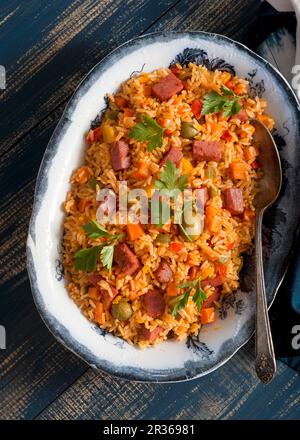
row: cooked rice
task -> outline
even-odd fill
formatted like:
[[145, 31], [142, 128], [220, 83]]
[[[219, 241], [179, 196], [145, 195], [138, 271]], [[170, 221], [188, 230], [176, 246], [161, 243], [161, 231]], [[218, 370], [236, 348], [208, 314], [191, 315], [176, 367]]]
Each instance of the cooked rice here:
[[[137, 121], [139, 115], [146, 114], [158, 121], [162, 118], [171, 121], [171, 133], [163, 137], [163, 146], [151, 152], [147, 151], [145, 143], [129, 139], [132, 164], [129, 169], [119, 172], [114, 171], [111, 164], [110, 145], [102, 141], [94, 142], [87, 147], [84, 164], [97, 183], [96, 188], [92, 188], [89, 180], [79, 184], [77, 169], [70, 180], [72, 185], [64, 206], [66, 214], [64, 225], [64, 266], [68, 292], [85, 316], [94, 322], [96, 301], [89, 297], [90, 274], [74, 270], [74, 255], [79, 249], [94, 245], [98, 241], [89, 239], [81, 227], [96, 216], [96, 191], [101, 187], [109, 187], [116, 191], [118, 180], [126, 180], [129, 187], [151, 188], [161, 160], [170, 147], [182, 148], [185, 158], [192, 160], [191, 140], [180, 137], [181, 122], [194, 120], [194, 126], [200, 130], [197, 139], [222, 141], [223, 150], [223, 162], [198, 162], [190, 173], [189, 181], [192, 188], [209, 187], [213, 186], [218, 189], [218, 194], [209, 200], [208, 204], [222, 208], [221, 190], [234, 186], [242, 189], [245, 209], [254, 211], [253, 201], [260, 172], [249, 165], [248, 179], [235, 182], [228, 176], [228, 165], [235, 160], [244, 159], [244, 148], [253, 145], [253, 127], [249, 121], [251, 118], [261, 118], [272, 128], [273, 120], [263, 114], [267, 103], [257, 97], [244, 99], [243, 106], [247, 113], [249, 120], [242, 123], [235, 117], [223, 118], [220, 113], [207, 115], [198, 122], [194, 117], [190, 104], [196, 99], [202, 99], [204, 95], [212, 90], [220, 91], [220, 86], [229, 76], [219, 71], [212, 72], [201, 66], [190, 64], [179, 71], [179, 78], [187, 84], [184, 90], [167, 101], [161, 102], [149, 95], [149, 87], [171, 72], [165, 68], [136, 76], [123, 83], [117, 94], [127, 100], [134, 116], [124, 116], [121, 112], [117, 122], [112, 122], [116, 131], [116, 140], [128, 137], [129, 130]], [[103, 312], [101, 327], [120, 336], [130, 343], [145, 347], [149, 342], [139, 339], [139, 327], [142, 323], [151, 331], [159, 325], [163, 330], [154, 343], [158, 343], [170, 337], [181, 339], [198, 332], [201, 325], [198, 311], [190, 296], [187, 307], [181, 311], [177, 317], [172, 316], [168, 308], [161, 319], [154, 319], [144, 312], [140, 298], [150, 290], [160, 286], [153, 274], [163, 259], [167, 260], [174, 274], [174, 283], [179, 284], [188, 280], [191, 267], [196, 266], [206, 278], [214, 278], [219, 260], [211, 261], [204, 250], [209, 246], [213, 249], [217, 258], [228, 257], [226, 279], [222, 287], [222, 295], [233, 294], [239, 286], [239, 272], [242, 266], [242, 255], [252, 244], [254, 233], [253, 218], [230, 215], [229, 211], [222, 209], [222, 230], [214, 235], [206, 229], [195, 242], [184, 242], [174, 227], [169, 230], [171, 241], [182, 241], [185, 249], [175, 254], [168, 245], [154, 242], [160, 230], [154, 225], [144, 225], [145, 234], [134, 242], [126, 241], [142, 263], [142, 269], [132, 276], [121, 276], [119, 268], [114, 265], [110, 274], [98, 260], [95, 273], [101, 277], [99, 288], [109, 290], [110, 286], [117, 287], [119, 299], [123, 297], [131, 301], [133, 314], [128, 321], [116, 320], [109, 312]], [[148, 161], [152, 174], [145, 181], [135, 181], [132, 176], [139, 161]], [[230, 77], [231, 85], [238, 88], [241, 95], [247, 92], [247, 81], [236, 77]], [[113, 233], [126, 232], [126, 226], [110, 225], [106, 228]], [[215, 166], [216, 174], [215, 178], [207, 178], [205, 172], [208, 166]], [[116, 110], [115, 96], [109, 95], [109, 109]], [[208, 298], [214, 291], [215, 287], [206, 287], [205, 291]], [[221, 135], [227, 131], [231, 136], [231, 140], [222, 140]], [[85, 203], [79, 210], [79, 203], [83, 199]]]

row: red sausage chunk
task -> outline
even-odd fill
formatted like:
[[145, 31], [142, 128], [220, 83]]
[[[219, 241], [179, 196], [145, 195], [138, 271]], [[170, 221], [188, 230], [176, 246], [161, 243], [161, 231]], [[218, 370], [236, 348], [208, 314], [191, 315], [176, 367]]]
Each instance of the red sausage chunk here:
[[221, 144], [217, 141], [206, 141], [194, 140], [193, 143], [193, 152], [192, 150], [193, 158], [197, 161], [214, 161], [219, 162], [222, 158], [222, 149]]
[[128, 275], [132, 275], [134, 273], [139, 269], [140, 269], [141, 265], [137, 257], [125, 243], [121, 243], [123, 244], [118, 244], [115, 248], [114, 256], [114, 260], [118, 265], [120, 267], [124, 274]]
[[165, 77], [157, 83], [152, 86], [152, 92], [153, 96], [157, 97], [160, 101], [165, 101], [169, 100], [172, 96], [178, 93], [183, 89], [183, 85], [181, 81], [172, 73], [171, 73]]
[[242, 109], [239, 113], [233, 116], [234, 118], [238, 119], [242, 122], [244, 122], [248, 119], [248, 115], [246, 111], [247, 110]]
[[163, 291], [159, 289], [155, 289], [148, 292], [142, 297], [143, 305], [143, 306], [145, 310], [148, 315], [154, 318], [158, 318], [162, 316], [164, 314], [165, 308], [165, 301]]
[[176, 148], [171, 148], [166, 154], [160, 164], [161, 167], [165, 165], [165, 163], [169, 160], [175, 164], [176, 166], [182, 160], [183, 156], [182, 151]]
[[239, 188], [229, 188], [224, 191], [225, 201], [225, 205], [226, 209], [230, 211], [232, 214], [237, 215], [243, 213], [244, 207], [243, 197], [242, 190]]
[[170, 267], [166, 261], [162, 261], [157, 269], [154, 274], [158, 282], [159, 281], [161, 283], [166, 283], [170, 281], [173, 275], [172, 271]]
[[130, 157], [129, 154], [129, 146], [125, 141], [119, 140], [114, 143], [111, 150], [111, 154], [112, 166], [115, 171], [118, 171], [126, 169], [130, 167], [131, 163]]
[[206, 308], [210, 308], [210, 307], [214, 306], [214, 302], [219, 300], [221, 293], [219, 289], [215, 289], [215, 291], [208, 299], [204, 301], [202, 305], [202, 309]]
[[203, 288], [207, 286], [216, 287], [222, 285], [224, 282], [224, 278], [220, 276], [215, 276], [217, 277], [207, 279], [201, 282], [202, 289]]
[[157, 326], [154, 330], [150, 331], [151, 330], [147, 329], [143, 324], [139, 329], [138, 333], [141, 340], [146, 340], [150, 343], [153, 343], [157, 338], [163, 329], [159, 326]]

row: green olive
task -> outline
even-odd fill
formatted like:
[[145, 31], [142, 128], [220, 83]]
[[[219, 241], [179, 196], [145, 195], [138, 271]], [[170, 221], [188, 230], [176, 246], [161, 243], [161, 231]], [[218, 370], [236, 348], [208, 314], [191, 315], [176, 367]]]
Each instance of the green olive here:
[[192, 122], [182, 122], [181, 125], [181, 135], [183, 138], [192, 139], [199, 133], [197, 129], [194, 127]]
[[169, 236], [165, 234], [159, 233], [156, 238], [155, 241], [155, 242], [165, 244], [169, 244], [170, 240], [170, 237]]
[[188, 224], [183, 217], [183, 222], [181, 227], [180, 228], [180, 233], [183, 238], [188, 240], [191, 241], [196, 241], [200, 236], [202, 232], [203, 228], [203, 224], [201, 216], [198, 214], [194, 216], [192, 224]]
[[118, 110], [114, 110], [108, 109], [105, 113], [105, 119], [109, 119], [115, 121], [119, 120], [118, 119], [119, 112]]
[[124, 300], [121, 300], [120, 302], [116, 304], [112, 304], [111, 311], [112, 316], [117, 319], [120, 320], [124, 321], [129, 319], [132, 315], [133, 311], [131, 306], [130, 303]]

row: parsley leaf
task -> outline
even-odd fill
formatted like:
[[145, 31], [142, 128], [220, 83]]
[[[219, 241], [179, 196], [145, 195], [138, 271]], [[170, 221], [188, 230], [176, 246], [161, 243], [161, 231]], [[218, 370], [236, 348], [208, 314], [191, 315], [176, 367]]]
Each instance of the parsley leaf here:
[[112, 265], [113, 261], [114, 249], [115, 245], [123, 238], [125, 234], [110, 234], [104, 227], [100, 225], [95, 221], [92, 221], [82, 226], [90, 239], [96, 239], [100, 237], [106, 238], [105, 242], [93, 247], [81, 249], [75, 255], [75, 270], [81, 270], [87, 272], [91, 272], [95, 270], [97, 265], [97, 261], [99, 256], [104, 267], [106, 267], [110, 272]]
[[94, 220], [84, 225], [83, 226], [84, 231], [87, 233], [88, 237], [92, 239], [96, 239], [100, 237], [110, 237], [111, 235], [103, 226], [99, 225], [97, 221]]
[[171, 314], [176, 317], [181, 309], [185, 308], [188, 302], [189, 296], [192, 289], [188, 289], [182, 294], [176, 297], [172, 302], [174, 304]]
[[158, 181], [156, 179], [155, 185], [157, 189], [167, 189], [171, 192], [175, 189], [182, 191], [187, 188], [188, 184], [188, 175], [186, 174], [180, 175], [180, 171], [172, 161], [168, 160], [164, 166], [163, 171], [160, 172]]
[[100, 255], [101, 261], [104, 267], [107, 267], [107, 270], [110, 271], [112, 266], [113, 261], [114, 249], [114, 245], [112, 244], [113, 245], [104, 246], [101, 251]]
[[75, 255], [75, 269], [77, 270], [81, 270], [87, 272], [92, 272], [96, 267], [100, 246], [95, 246], [93, 247], [79, 250]]
[[206, 295], [201, 286], [201, 275], [196, 279], [176, 286], [181, 289], [185, 289], [183, 293], [171, 300], [172, 309], [171, 314], [176, 317], [181, 309], [185, 308], [188, 302], [189, 296], [193, 289], [195, 289], [195, 291], [192, 298], [196, 305], [199, 312], [202, 306], [202, 305], [206, 298]]
[[148, 142], [147, 149], [148, 151], [152, 151], [157, 148], [163, 146], [163, 128], [153, 119], [147, 115], [141, 115], [141, 122], [137, 123], [130, 131], [128, 136], [138, 141], [144, 141]]
[[241, 106], [239, 100], [243, 98], [243, 96], [239, 96], [235, 94], [232, 90], [223, 85], [221, 87], [221, 95], [215, 91], [210, 92], [204, 96], [203, 103], [202, 114], [204, 115], [212, 113], [217, 113], [222, 111], [222, 116], [227, 117], [232, 116], [240, 112]]
[[196, 288], [195, 292], [193, 296], [193, 301], [194, 301], [196, 305], [199, 312], [202, 306], [202, 305], [206, 298], [206, 295], [204, 291], [201, 287], [201, 285], [199, 282]]

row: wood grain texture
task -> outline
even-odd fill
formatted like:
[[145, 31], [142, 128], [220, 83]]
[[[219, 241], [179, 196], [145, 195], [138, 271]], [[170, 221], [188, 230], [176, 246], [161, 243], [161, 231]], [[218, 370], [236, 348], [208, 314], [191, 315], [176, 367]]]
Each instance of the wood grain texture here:
[[[39, 415], [39, 419], [67, 419], [71, 418], [86, 419], [125, 419], [129, 418], [140, 419], [183, 419], [187, 420], [200, 419], [250, 419], [283, 418], [295, 419], [299, 418], [299, 409], [297, 405], [300, 397], [299, 382], [299, 375], [280, 362], [278, 374], [273, 383], [266, 387], [258, 383], [254, 370], [253, 343], [249, 343], [246, 348], [241, 351], [223, 367], [206, 377], [189, 382], [174, 384], [142, 384], [132, 383], [121, 380], [113, 380], [105, 374], [89, 370], [44, 411]], [[289, 408], [288, 412], [282, 409]]]
[[1, 299], [0, 322], [7, 327], [8, 349], [0, 354], [0, 419], [29, 418], [195, 418], [210, 419], [215, 418], [272, 417], [293, 418], [297, 416], [299, 375], [281, 364], [276, 382], [265, 390], [258, 384], [253, 371], [253, 348], [251, 344], [221, 369], [206, 378], [186, 383], [163, 385], [130, 383], [93, 370], [55, 341], [42, 322], [34, 306], [26, 273], [25, 244], [33, 197], [35, 178], [48, 141], [68, 99], [76, 86], [94, 64], [113, 48], [128, 39], [146, 32], [161, 30], [204, 30], [222, 33], [247, 42], [250, 28], [255, 22], [259, 0], [194, 1], [184, 0], [139, 1], [103, 0], [70, 1], [56, 0], [44, 2], [41, 9], [39, 1], [25, 2], [2, 0], [0, 10], [0, 62], [7, 67], [8, 89], [0, 92], [0, 128], [1, 132], [0, 163], [0, 278]]

